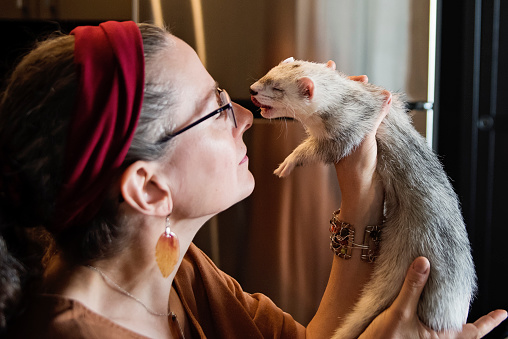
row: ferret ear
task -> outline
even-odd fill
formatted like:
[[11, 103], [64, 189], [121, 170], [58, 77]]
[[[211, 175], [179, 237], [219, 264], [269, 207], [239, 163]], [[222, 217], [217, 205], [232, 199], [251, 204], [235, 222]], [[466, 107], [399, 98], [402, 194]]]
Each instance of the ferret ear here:
[[314, 83], [312, 79], [308, 77], [302, 77], [297, 80], [297, 81], [300, 92], [303, 96], [310, 100], [313, 98], [314, 90]]
[[291, 63], [289, 62], [294, 62], [295, 59], [292, 57], [290, 57], [280, 62], [280, 64]]
[[327, 67], [333, 69], [331, 70], [336, 70], [336, 64], [333, 60], [329, 60], [326, 65]]

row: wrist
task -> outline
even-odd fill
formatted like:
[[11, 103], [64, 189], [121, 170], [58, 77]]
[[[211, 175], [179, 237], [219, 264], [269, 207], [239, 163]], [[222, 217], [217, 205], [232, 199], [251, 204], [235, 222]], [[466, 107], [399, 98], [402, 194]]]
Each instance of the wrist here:
[[377, 225], [369, 225], [364, 227], [363, 234], [363, 241], [360, 243], [354, 226], [347, 222], [342, 221], [339, 216], [340, 210], [334, 212], [330, 221], [331, 243], [330, 248], [336, 255], [346, 260], [353, 258], [353, 250], [361, 250], [361, 260], [370, 263], [374, 262], [379, 254], [380, 235], [384, 226], [383, 224]]
[[367, 225], [371, 225], [380, 224], [383, 220], [384, 190], [381, 182], [375, 175], [371, 182], [363, 185], [358, 185], [356, 190], [342, 190], [342, 194], [340, 210], [341, 219], [350, 223], [357, 225], [357, 227], [363, 228]]

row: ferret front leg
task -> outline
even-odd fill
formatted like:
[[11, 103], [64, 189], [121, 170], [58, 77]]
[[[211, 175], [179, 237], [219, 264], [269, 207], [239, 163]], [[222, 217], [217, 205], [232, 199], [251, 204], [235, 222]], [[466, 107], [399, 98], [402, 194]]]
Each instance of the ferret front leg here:
[[301, 166], [307, 164], [316, 162], [319, 160], [316, 154], [316, 143], [312, 138], [308, 138], [295, 149], [279, 166], [274, 172], [274, 174], [280, 177], [285, 177], [289, 175], [296, 166]]

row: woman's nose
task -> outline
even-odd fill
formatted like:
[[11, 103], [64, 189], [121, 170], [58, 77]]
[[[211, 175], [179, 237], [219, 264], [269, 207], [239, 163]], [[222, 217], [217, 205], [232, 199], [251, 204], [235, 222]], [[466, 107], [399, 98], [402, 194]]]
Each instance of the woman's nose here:
[[234, 107], [235, 114], [237, 121], [237, 126], [238, 126], [236, 130], [243, 132], [251, 127], [253, 122], [253, 115], [251, 111], [247, 109], [242, 106], [235, 103], [233, 103]]

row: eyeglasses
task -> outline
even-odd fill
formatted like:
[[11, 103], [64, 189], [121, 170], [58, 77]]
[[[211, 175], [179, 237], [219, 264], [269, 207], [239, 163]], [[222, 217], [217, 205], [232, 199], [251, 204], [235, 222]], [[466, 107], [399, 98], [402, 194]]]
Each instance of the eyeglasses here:
[[233, 108], [232, 102], [230, 97], [226, 90], [217, 88], [218, 100], [220, 107], [212, 112], [195, 121], [179, 130], [171, 134], [168, 134], [158, 141], [159, 144], [163, 143], [168, 141], [174, 137], [184, 132], [206, 120], [224, 111], [228, 111], [226, 112], [228, 116], [233, 122], [235, 129], [237, 126], [236, 117]]

